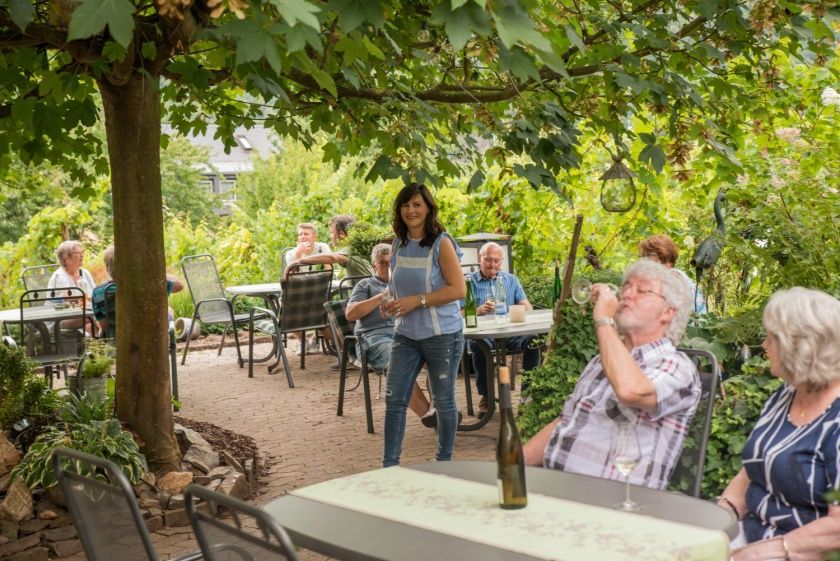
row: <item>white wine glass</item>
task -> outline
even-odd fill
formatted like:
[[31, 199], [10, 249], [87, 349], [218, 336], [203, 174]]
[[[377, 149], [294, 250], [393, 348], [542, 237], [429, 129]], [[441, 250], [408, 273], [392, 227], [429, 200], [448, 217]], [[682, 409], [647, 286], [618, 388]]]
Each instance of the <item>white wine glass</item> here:
[[613, 466], [625, 478], [625, 498], [623, 502], [616, 506], [617, 509], [628, 512], [638, 512], [642, 506], [630, 499], [630, 489], [629, 476], [641, 460], [641, 452], [634, 425], [626, 422], [619, 422], [614, 425], [612, 433], [612, 442], [611, 455]]
[[388, 287], [386, 287], [381, 294], [380, 308], [382, 317], [386, 318], [392, 315], [386, 310], [387, 306], [395, 300]]
[[[572, 300], [579, 305], [583, 305], [590, 301], [592, 289], [592, 282], [586, 278], [579, 278], [572, 284], [571, 294]], [[605, 284], [614, 294], [618, 294], [618, 288], [614, 285], [610, 283]]]

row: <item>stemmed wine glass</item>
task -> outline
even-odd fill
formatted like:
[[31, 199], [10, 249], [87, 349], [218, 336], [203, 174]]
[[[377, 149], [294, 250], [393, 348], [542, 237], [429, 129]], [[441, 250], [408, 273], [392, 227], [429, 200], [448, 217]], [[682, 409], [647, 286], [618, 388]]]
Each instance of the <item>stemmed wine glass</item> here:
[[385, 318], [392, 316], [386, 309], [389, 304], [395, 300], [394, 296], [391, 293], [389, 287], [386, 287], [381, 294], [380, 309], [382, 317]]
[[630, 489], [629, 476], [641, 459], [641, 453], [637, 435], [633, 424], [626, 422], [619, 422], [614, 425], [612, 432], [612, 441], [611, 456], [613, 465], [625, 478], [625, 498], [623, 502], [616, 506], [617, 509], [629, 512], [635, 512], [640, 510], [641, 506], [630, 499]]
[[[585, 304], [591, 300], [592, 282], [583, 277], [576, 280], [572, 285], [571, 294], [572, 300], [579, 305]], [[619, 292], [618, 287], [610, 283], [605, 284], [613, 293], [618, 294]]]

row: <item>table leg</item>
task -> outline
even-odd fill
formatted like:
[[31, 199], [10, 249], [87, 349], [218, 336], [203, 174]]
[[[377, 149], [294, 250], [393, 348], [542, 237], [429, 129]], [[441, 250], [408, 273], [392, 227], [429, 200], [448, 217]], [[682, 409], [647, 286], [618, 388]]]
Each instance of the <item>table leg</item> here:
[[[488, 408], [486, 414], [480, 419], [474, 423], [467, 424], [463, 422], [458, 427], [458, 431], [472, 431], [480, 429], [488, 423], [493, 416], [495, 409], [495, 370], [496, 360], [492, 351], [484, 340], [476, 340], [474, 348], [483, 353], [485, 359], [485, 363], [489, 366], [486, 373], [487, 380], [488, 400]], [[502, 358], [504, 361], [504, 349], [503, 347]]]

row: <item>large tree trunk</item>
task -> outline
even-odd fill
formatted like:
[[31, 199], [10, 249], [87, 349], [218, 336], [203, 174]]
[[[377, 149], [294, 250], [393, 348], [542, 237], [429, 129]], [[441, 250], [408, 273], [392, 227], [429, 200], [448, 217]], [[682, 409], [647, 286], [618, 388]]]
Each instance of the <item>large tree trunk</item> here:
[[99, 84], [104, 106], [112, 185], [115, 250], [115, 278], [118, 287], [117, 308], [117, 353], [116, 408], [117, 416], [142, 438], [142, 448], [152, 468], [157, 471], [170, 471], [179, 467], [179, 450], [174, 436], [167, 348], [167, 305], [160, 168], [160, 118], [159, 79], [134, 72], [124, 85], [116, 86], [103, 79]]

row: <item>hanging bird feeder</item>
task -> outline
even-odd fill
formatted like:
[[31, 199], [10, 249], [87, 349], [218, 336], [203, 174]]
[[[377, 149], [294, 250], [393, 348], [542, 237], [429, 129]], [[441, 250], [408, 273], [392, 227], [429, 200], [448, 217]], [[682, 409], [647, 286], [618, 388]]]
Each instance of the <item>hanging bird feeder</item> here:
[[621, 162], [621, 159], [614, 159], [614, 163], [599, 179], [602, 183], [600, 199], [603, 208], [609, 212], [613, 212], [620, 213], [629, 211], [635, 205], [636, 199], [636, 188], [633, 179], [636, 175]]

